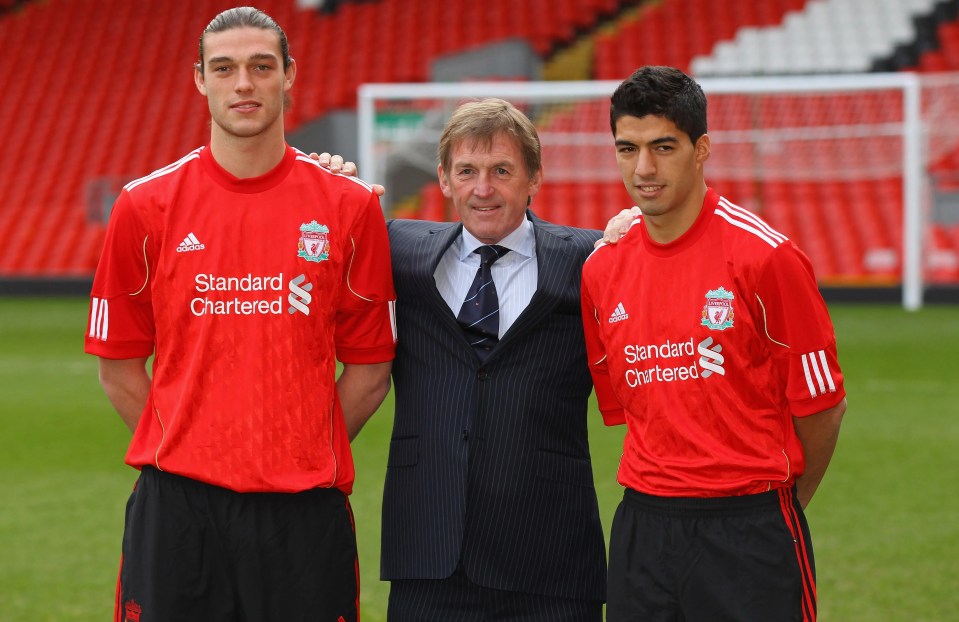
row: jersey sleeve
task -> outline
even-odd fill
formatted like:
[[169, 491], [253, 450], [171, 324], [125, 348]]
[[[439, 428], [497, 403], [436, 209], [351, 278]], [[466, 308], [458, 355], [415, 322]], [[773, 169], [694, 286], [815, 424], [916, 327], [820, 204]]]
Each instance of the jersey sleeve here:
[[766, 334], [769, 340], [774, 362], [781, 376], [786, 379], [786, 394], [793, 416], [805, 416], [821, 412], [838, 404], [845, 396], [842, 371], [839, 366], [834, 329], [825, 303], [818, 289], [811, 264], [806, 256], [792, 242], [782, 245], [772, 254], [763, 271], [757, 286], [757, 294], [764, 317]]
[[151, 298], [149, 257], [152, 243], [147, 228], [137, 213], [129, 193], [124, 189], [114, 204], [92, 287], [85, 347], [87, 353], [110, 359], [138, 358], [152, 355], [154, 348], [155, 330]]
[[616, 397], [610, 379], [607, 362], [607, 354], [602, 337], [599, 316], [590, 291], [586, 270], [584, 269], [581, 291], [581, 297], [582, 315], [589, 368], [593, 381], [599, 409], [607, 426], [625, 424], [625, 410]]
[[337, 358], [345, 364], [371, 364], [389, 361], [394, 358], [396, 339], [395, 312], [395, 298], [387, 230], [378, 198], [372, 192], [350, 230], [350, 248], [345, 277], [343, 303], [337, 312], [336, 341]]

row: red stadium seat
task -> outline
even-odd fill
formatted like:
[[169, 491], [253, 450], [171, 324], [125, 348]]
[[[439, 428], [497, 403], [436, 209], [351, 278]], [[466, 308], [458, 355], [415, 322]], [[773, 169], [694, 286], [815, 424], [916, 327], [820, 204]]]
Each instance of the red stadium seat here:
[[[5, 87], [8, 101], [20, 103], [17, 114], [0, 115], [0, 130], [6, 148], [0, 153], [0, 240], [0, 276], [25, 273], [46, 275], [91, 274], [96, 262], [104, 225], [86, 219], [86, 190], [98, 179], [139, 177], [181, 156], [209, 139], [203, 99], [192, 88], [190, 66], [197, 54], [196, 37], [210, 17], [236, 3], [226, 0], [196, 0], [187, 12], [174, 3], [133, 3], [122, 0], [101, 0], [93, 5], [69, 0], [24, 3], [15, 13], [0, 15], [0, 34], [11, 66], [31, 66], [31, 72], [12, 73]], [[593, 78], [622, 79], [637, 66], [649, 63], [671, 64], [687, 70], [694, 56], [709, 53], [718, 41], [734, 38], [740, 27], [778, 24], [788, 12], [802, 10], [807, 0], [665, 0], [637, 3], [620, 0], [531, 0], [527, 11], [508, 0], [491, 0], [484, 5], [464, 0], [448, 0], [441, 12], [431, 0], [383, 0], [342, 4], [332, 15], [298, 9], [294, 0], [264, 0], [257, 4], [286, 27], [301, 69], [287, 126], [292, 131], [330, 111], [355, 106], [357, 86], [362, 82], [427, 81], [432, 60], [487, 43], [523, 36], [543, 58], [587, 31], [593, 42]], [[878, 180], [852, 180], [838, 186], [782, 179], [716, 180], [732, 200], [758, 212], [802, 245], [826, 278], [839, 280], [858, 273], [865, 278], [894, 274], [902, 244], [902, 181], [898, 177]], [[584, 183], [552, 180], [533, 204], [542, 217], [566, 224], [602, 228], [610, 216], [632, 203], [620, 182]], [[959, 70], [959, 20], [938, 27], [939, 50], [924, 53], [916, 67], [924, 71]], [[900, 102], [862, 93], [840, 103], [850, 117], [889, 123], [901, 117]], [[767, 120], [773, 111], [783, 126], [814, 116], [820, 103], [800, 97], [765, 98], [755, 113]], [[539, 123], [574, 132], [577, 124], [607, 114], [602, 103], [571, 108]], [[723, 108], [744, 106], [733, 96], [711, 100], [710, 120], [723, 130], [747, 129], [748, 118], [722, 114]], [[440, 220], [454, 217], [436, 184], [422, 190], [420, 216]], [[829, 165], [830, 159], [850, 158], [841, 148], [790, 152], [796, 166]], [[959, 171], [959, 149], [938, 156], [931, 169], [938, 174]], [[959, 229], [946, 227], [936, 238], [942, 249], [959, 248]], [[35, 56], [36, 40], [57, 41], [58, 54]], [[90, 65], [90, 50], [120, 50]], [[888, 151], [888, 144], [877, 137], [873, 154]], [[625, 10], [615, 22], [604, 22]]]
[[[178, 158], [209, 139], [202, 99], [192, 86], [191, 65], [197, 57], [196, 38], [211, 17], [236, 4], [228, 0], [196, 0], [187, 11], [174, 3], [133, 3], [122, 0], [101, 0], [93, 5], [66, 0], [24, 3], [15, 14], [0, 15], [0, 35], [11, 66], [31, 66], [31, 71], [13, 75], [4, 86], [8, 102], [18, 102], [18, 114], [0, 115], [0, 131], [6, 145], [0, 156], [0, 187], [3, 191], [0, 230], [5, 243], [0, 251], [0, 277], [27, 272], [51, 275], [92, 273], [97, 260], [88, 250], [102, 236], [102, 223], [86, 221], [85, 187], [101, 177], [136, 178]], [[344, 3], [331, 15], [297, 8], [295, 0], [263, 0], [257, 4], [287, 29], [294, 55], [302, 64], [294, 95], [295, 105], [286, 120], [291, 131], [331, 110], [355, 107], [357, 86], [362, 82], [425, 81], [434, 58], [490, 42], [525, 36], [543, 56], [620, 8], [620, 0], [589, 0], [586, 6], [575, 0], [535, 0], [533, 10], [521, 11], [507, 0], [479, 4], [465, 0], [449, 0], [440, 12], [431, 0], [390, 0]], [[445, 218], [444, 201], [428, 191], [428, 213]], [[36, 56], [35, 40], [56, 41], [58, 53]], [[102, 56], [95, 65], [90, 60], [90, 50], [118, 50]], [[60, 226], [41, 226], [42, 216], [60, 220]]]

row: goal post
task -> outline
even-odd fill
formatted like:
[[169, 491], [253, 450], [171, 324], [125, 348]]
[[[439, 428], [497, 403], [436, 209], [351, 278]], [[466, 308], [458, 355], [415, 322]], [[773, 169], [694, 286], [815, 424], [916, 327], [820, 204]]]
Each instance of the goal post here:
[[[959, 136], [937, 130], [937, 141], [928, 140], [926, 127], [951, 127], [959, 104], [959, 76], [938, 80], [938, 107], [924, 102], [924, 76], [904, 72], [888, 74], [745, 78], [704, 78], [698, 80], [707, 95], [712, 153], [706, 165], [706, 181], [733, 201], [760, 214], [809, 253], [821, 284], [857, 287], [902, 285], [902, 306], [912, 311], [923, 305], [931, 196], [928, 163], [959, 148]], [[389, 212], [410, 196], [414, 202], [422, 186], [436, 183], [436, 148], [444, 123], [459, 103], [485, 97], [501, 97], [519, 106], [536, 124], [543, 147], [545, 199], [533, 203], [538, 214], [561, 224], [602, 227], [608, 217], [631, 204], [620, 179], [609, 124], [609, 97], [620, 81], [484, 82], [361, 85], [358, 98], [359, 168], [364, 178], [388, 186], [383, 206]], [[573, 201], [562, 196], [571, 192], [578, 196]]]

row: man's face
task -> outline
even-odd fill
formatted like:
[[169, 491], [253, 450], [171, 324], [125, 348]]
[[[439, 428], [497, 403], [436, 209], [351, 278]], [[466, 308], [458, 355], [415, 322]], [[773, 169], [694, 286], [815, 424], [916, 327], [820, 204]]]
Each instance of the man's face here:
[[282, 117], [285, 98], [292, 85], [295, 74], [295, 63], [284, 72], [278, 34], [274, 31], [249, 27], [241, 27], [204, 35], [204, 68], [195, 70], [195, 81], [200, 92], [207, 97], [215, 132], [219, 130], [236, 137], [249, 137], [259, 135], [268, 129], [279, 127], [282, 131]]
[[542, 170], [536, 171], [530, 176], [517, 141], [505, 133], [499, 133], [494, 136], [490, 145], [462, 141], [453, 145], [450, 155], [450, 171], [445, 171], [441, 163], [438, 169], [440, 185], [444, 195], [451, 199], [465, 228], [478, 239], [488, 244], [495, 244], [519, 227], [525, 217], [528, 198], [536, 194], [540, 188], [542, 180]]
[[709, 155], [710, 145], [708, 135], [701, 136], [694, 145], [687, 134], [678, 129], [672, 121], [660, 116], [647, 115], [643, 117], [623, 116], [617, 120], [615, 132], [617, 162], [627, 191], [644, 216], [662, 225], [692, 223], [701, 208], [701, 195], [697, 191], [703, 184], [703, 164]]

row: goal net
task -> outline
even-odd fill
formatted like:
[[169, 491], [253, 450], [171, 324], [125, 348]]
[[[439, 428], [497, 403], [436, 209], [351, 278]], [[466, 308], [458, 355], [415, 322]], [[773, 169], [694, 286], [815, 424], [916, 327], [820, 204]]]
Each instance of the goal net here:
[[[712, 153], [706, 165], [706, 182], [732, 201], [755, 212], [792, 239], [810, 256], [822, 286], [902, 286], [904, 306], [919, 309], [928, 283], [959, 284], [959, 125], [953, 121], [959, 111], [959, 76], [898, 73], [815, 77], [699, 79], [707, 95]], [[544, 185], [531, 207], [540, 217], [557, 223], [602, 229], [609, 218], [632, 204], [618, 173], [609, 121], [609, 97], [619, 82], [495, 82], [362, 85], [359, 92], [359, 164], [363, 178], [387, 185], [384, 206], [389, 216], [449, 220], [457, 217], [436, 184], [436, 147], [444, 124], [457, 104], [490, 95], [511, 101], [536, 123], [543, 147]]]

